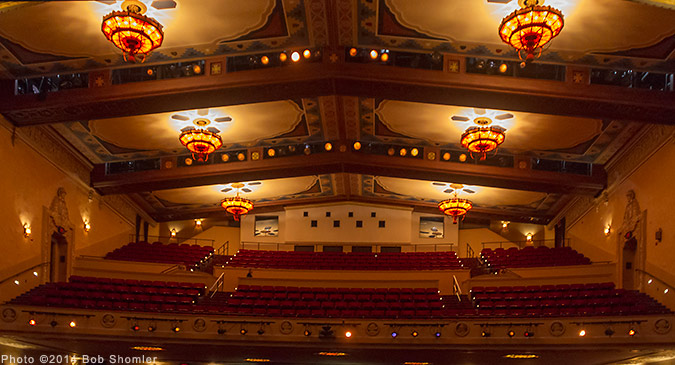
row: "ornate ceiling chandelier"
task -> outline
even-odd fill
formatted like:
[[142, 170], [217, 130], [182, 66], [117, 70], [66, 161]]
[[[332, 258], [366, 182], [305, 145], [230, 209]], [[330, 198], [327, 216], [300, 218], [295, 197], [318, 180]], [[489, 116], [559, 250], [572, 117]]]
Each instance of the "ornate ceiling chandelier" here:
[[460, 141], [462, 146], [470, 151], [472, 158], [474, 158], [474, 152], [480, 156], [480, 160], [485, 160], [488, 152], [494, 151], [496, 152], [497, 147], [503, 143], [505, 139], [505, 129], [499, 126], [489, 126], [492, 122], [490, 118], [484, 117], [479, 117], [474, 120], [474, 123], [478, 125], [470, 127], [462, 134]]
[[564, 25], [563, 15], [562, 12], [549, 6], [542, 6], [543, 0], [518, 0], [519, 4], [521, 8], [506, 16], [502, 21], [499, 27], [499, 33], [502, 41], [514, 47], [518, 52], [519, 58], [522, 60], [521, 67], [523, 67], [529, 62], [540, 56], [543, 47], [560, 33]]
[[222, 140], [218, 133], [221, 132], [217, 129], [212, 127], [204, 129], [211, 122], [207, 119], [203, 118], [199, 118], [193, 122], [196, 126], [202, 128], [197, 128], [190, 126], [182, 129], [178, 140], [191, 152], [194, 160], [201, 162], [207, 161], [210, 154], [222, 146]]
[[107, 39], [124, 52], [124, 60], [130, 62], [144, 62], [148, 54], [153, 50], [161, 46], [164, 36], [162, 29], [162, 25], [155, 19], [143, 15], [147, 9], [146, 5], [139, 1], [135, 0], [125, 0], [122, 5], [123, 11], [115, 11], [103, 17], [102, 26], [102, 31]]
[[233, 183], [232, 187], [236, 189], [236, 196], [226, 198], [221, 201], [221, 205], [227, 212], [232, 214], [235, 220], [235, 221], [239, 221], [241, 216], [246, 214], [253, 209], [254, 205], [252, 201], [245, 198], [239, 197], [239, 190], [245, 185], [241, 183]]
[[467, 199], [458, 198], [458, 191], [463, 188], [463, 184], [450, 184], [454, 189], [454, 195], [452, 198], [441, 201], [438, 205], [438, 208], [445, 214], [453, 218], [453, 224], [457, 224], [459, 217], [463, 221], [468, 211], [472, 209], [473, 206], [471, 201]]

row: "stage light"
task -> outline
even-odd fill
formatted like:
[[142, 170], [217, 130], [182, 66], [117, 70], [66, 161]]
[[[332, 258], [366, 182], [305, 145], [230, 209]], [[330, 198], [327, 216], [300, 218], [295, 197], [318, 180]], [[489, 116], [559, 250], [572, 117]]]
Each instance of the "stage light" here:
[[349, 55], [353, 57], [354, 57], [358, 54], [358, 50], [355, 48], [351, 48], [349, 51]]
[[244, 328], [241, 328], [240, 330], [240, 334], [242, 335], [246, 335], [248, 331]]
[[36, 320], [32, 318], [28, 321], [28, 324], [31, 326], [36, 326], [37, 324]]
[[414, 329], [411, 333], [412, 338], [413, 337], [416, 337], [420, 334], [415, 330]]
[[75, 328], [77, 325], [75, 321], [71, 321], [69, 324], [69, 325], [71, 328]]
[[465, 154], [461, 154], [459, 157], [459, 161], [461, 162], [465, 162], [467, 159], [467, 155]]
[[286, 53], [282, 52], [281, 54], [280, 52], [279, 59], [282, 62], [288, 61], [287, 60], [288, 57]]
[[389, 54], [387, 53], [382, 53], [381, 57], [380, 55], [380, 60], [383, 62], [387, 62], [389, 58]]
[[346, 338], [351, 338], [352, 336], [352, 332], [350, 331], [346, 331], [344, 335], [345, 335]]
[[499, 69], [500, 73], [505, 73], [508, 69], [508, 65], [506, 63], [502, 63], [501, 65], [500, 63]]
[[305, 49], [303, 52], [303, 57], [306, 58], [310, 58], [311, 56], [311, 51], [309, 49]]
[[244, 161], [246, 157], [246, 155], [245, 154], [240, 152], [240, 153], [237, 154], [237, 159], [240, 161]]
[[584, 337], [586, 336], [586, 332], [585, 329], [581, 329], [578, 333], [579, 338], [580, 337]]
[[262, 56], [261, 59], [261, 63], [264, 65], [268, 65], [269, 63], [269, 57], [267, 56]]
[[354, 150], [360, 150], [361, 148], [361, 143], [359, 141], [355, 141], [357, 142], [354, 142], [353, 146]]
[[379, 55], [378, 51], [373, 49], [374, 50], [371, 50], [369, 54], [371, 59], [377, 59]]
[[308, 337], [311, 336], [312, 332], [310, 330], [306, 329], [304, 332], [304, 336]]
[[411, 148], [411, 156], [415, 157], [419, 154], [419, 150], [417, 148], [413, 148], [412, 150]]
[[295, 51], [291, 53], [291, 60], [294, 62], [298, 62], [300, 60], [300, 56], [299, 52]]
[[391, 331], [391, 336], [392, 338], [396, 338], [398, 335], [399, 334], [395, 331], [393, 331], [392, 333]]
[[630, 328], [628, 332], [628, 335], [632, 337], [636, 335], [637, 333], [635, 329], [634, 328]]
[[447, 161], [450, 160], [451, 156], [451, 154], [447, 152], [445, 152], [442, 156], [443, 160]]
[[271, 148], [267, 150], [267, 153], [269, 157], [274, 157], [276, 153], [275, 149]]
[[507, 334], [510, 337], [514, 337], [515, 335], [515, 331], [511, 330], [509, 330]]
[[324, 147], [326, 151], [331, 151], [332, 149], [332, 145], [329, 141], [328, 143], [325, 143]]
[[400, 156], [404, 157], [405, 156], [407, 155], [407, 150], [405, 148], [401, 148], [399, 152]]

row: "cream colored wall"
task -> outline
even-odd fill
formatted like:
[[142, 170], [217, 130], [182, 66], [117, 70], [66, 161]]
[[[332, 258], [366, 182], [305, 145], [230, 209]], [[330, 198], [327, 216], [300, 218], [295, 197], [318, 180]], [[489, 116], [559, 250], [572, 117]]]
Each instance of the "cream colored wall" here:
[[[634, 190], [641, 209], [646, 211], [646, 271], [675, 286], [675, 270], [672, 265], [675, 260], [675, 251], [672, 246], [675, 242], [675, 225], [672, 218], [675, 205], [675, 192], [673, 182], [675, 178], [675, 144], [671, 140], [633, 172], [629, 177], [615, 187], [610, 193], [606, 201], [600, 200], [598, 204], [576, 222], [568, 223], [567, 238], [571, 239], [571, 246], [589, 257], [594, 261], [617, 260], [617, 246], [621, 243], [617, 233], [622, 223], [626, 202], [626, 194], [629, 189]], [[663, 228], [663, 239], [659, 244], [655, 239], [655, 233], [659, 228]], [[606, 225], [611, 225], [612, 231], [609, 237], [605, 237], [603, 230]]]
[[[212, 226], [194, 235], [192, 238], [202, 240], [213, 240], [215, 249], [217, 249], [227, 242], [227, 250], [226, 254], [234, 254], [239, 249], [240, 243], [240, 227], [218, 226]], [[208, 241], [198, 241], [202, 244]]]
[[[276, 249], [291, 250], [295, 244], [317, 244], [316, 250], [320, 251], [324, 245], [343, 245], [344, 251], [351, 251], [350, 245], [389, 245], [402, 246], [402, 251], [421, 251], [448, 250], [452, 247], [457, 250], [458, 226], [452, 224], [451, 219], [444, 217], [444, 238], [436, 239], [419, 237], [419, 221], [422, 216], [443, 216], [441, 215], [414, 213], [411, 208], [396, 208], [349, 203], [345, 204], [328, 204], [313, 206], [286, 208], [287, 211], [260, 215], [279, 217], [279, 237], [254, 237], [255, 214], [244, 216], [241, 221], [241, 241], [246, 248]], [[356, 220], [362, 220], [363, 228], [356, 228]], [[340, 220], [340, 227], [333, 227], [333, 220]], [[384, 229], [379, 227], [380, 219], [386, 221]], [[310, 227], [311, 220], [317, 220], [317, 227]], [[348, 216], [348, 212], [354, 212], [353, 218]], [[330, 212], [331, 216], [326, 218], [326, 212]], [[371, 217], [371, 212], [375, 212], [376, 217]], [[308, 212], [308, 217], [304, 217], [304, 212]]]
[[[94, 193], [93, 200], [89, 199], [88, 183], [79, 181], [50, 162], [28, 145], [19, 136], [12, 141], [10, 130], [6, 129], [4, 123], [0, 123], [0, 164], [2, 171], [0, 178], [0, 200], [2, 204], [0, 211], [0, 219], [3, 223], [0, 227], [0, 245], [3, 253], [0, 257], [0, 280], [41, 262], [43, 231], [51, 227], [43, 227], [43, 209], [48, 208], [59, 187], [64, 187], [67, 193], [65, 198], [70, 220], [74, 228], [74, 244], [75, 254], [100, 255], [127, 242], [129, 235], [133, 230], [133, 224], [127, 221], [100, 200], [99, 196]], [[23, 238], [23, 226], [26, 222], [31, 226], [32, 234], [30, 238]], [[84, 220], [91, 222], [91, 230], [87, 234], [83, 229]]]
[[[476, 228], [474, 229], [463, 229], [459, 230], [459, 245], [458, 256], [463, 257], [467, 257], [467, 249], [466, 245], [469, 244], [477, 257], [483, 248], [482, 245], [483, 242], [497, 242], [504, 241], [508, 242], [505, 238], [487, 228]], [[505, 243], [502, 247], [506, 248], [518, 246], [514, 243]], [[494, 248], [499, 247], [498, 245], [491, 245], [486, 248]]]

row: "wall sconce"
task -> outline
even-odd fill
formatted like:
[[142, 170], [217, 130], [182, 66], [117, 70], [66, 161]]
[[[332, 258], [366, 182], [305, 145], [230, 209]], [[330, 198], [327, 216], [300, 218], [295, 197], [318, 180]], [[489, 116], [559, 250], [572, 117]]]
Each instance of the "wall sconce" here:
[[510, 222], [508, 221], [502, 221], [502, 230], [508, 230], [508, 226]]
[[604, 229], [604, 235], [607, 237], [609, 237], [611, 233], [611, 225], [607, 225]]
[[32, 230], [29, 224], [27, 223], [25, 223], [23, 227], [23, 233], [26, 238], [30, 237], [32, 233]]
[[91, 228], [91, 226], [89, 222], [87, 221], [84, 222], [84, 226], [83, 228], [85, 232], [89, 232]]
[[533, 233], [527, 233], [526, 238], [527, 242], [532, 242], [533, 235], [531, 234]]
[[659, 228], [655, 233], [656, 246], [657, 245], [662, 241], [662, 228]]
[[202, 219], [195, 219], [195, 224], [197, 228], [200, 228], [202, 225]]
[[176, 237], [177, 232], [175, 228], [172, 228], [170, 232], [170, 234], [172, 238]]

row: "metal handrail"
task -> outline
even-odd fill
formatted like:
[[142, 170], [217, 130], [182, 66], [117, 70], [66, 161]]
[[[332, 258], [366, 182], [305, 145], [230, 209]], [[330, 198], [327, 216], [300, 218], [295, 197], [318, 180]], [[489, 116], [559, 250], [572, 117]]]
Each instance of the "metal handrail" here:
[[[245, 241], [240, 241], [240, 249], [251, 249], [246, 247], [248, 245], [256, 245], [255, 250], [260, 250], [260, 245], [274, 245], [275, 247], [274, 251], [280, 251], [280, 245], [299, 245], [316, 246], [319, 244], [308, 244], [301, 242], [283, 242], [279, 243], [275, 242]], [[318, 243], [324, 246], [329, 246], [333, 245], [340, 246], [369, 246], [373, 248], [373, 253], [381, 252], [381, 247], [396, 246], [400, 244], [384, 244], [370, 245], [363, 243], [354, 243], [346, 242], [342, 243], [338, 242], [332, 242], [329, 244], [324, 244]], [[449, 251], [454, 251], [454, 247], [455, 243], [440, 243], [433, 245], [433, 252], [439, 252], [439, 246], [449, 246]], [[414, 252], [418, 252], [418, 248], [424, 247], [427, 248], [432, 246], [432, 245], [414, 245]], [[400, 246], [402, 248], [408, 246]], [[441, 250], [440, 252], [445, 252]]]
[[457, 297], [460, 302], [461, 300], [462, 291], [459, 283], [455, 275], [453, 275], [453, 290]]
[[[162, 242], [163, 244], [176, 243], [181, 243], [192, 242], [196, 244], [200, 242], [209, 242], [211, 247], [214, 247], [215, 239], [206, 239], [194, 238], [182, 237], [174, 236], [176, 237], [168, 236], [157, 236], [148, 236], [147, 241], [145, 242], [150, 242], [154, 240], [154, 242]], [[130, 234], [129, 237], [130, 237], [129, 242], [136, 242], [136, 234]]]
[[637, 268], [634, 270], [637, 271], [647, 275], [663, 284], [667, 286], [671, 289], [675, 289], [675, 286], [674, 286], [652, 274], [644, 270]]
[[[513, 244], [521, 248], [529, 244], [530, 243], [535, 246], [541, 246], [548, 242], [554, 244], [555, 240], [550, 239], [548, 240], [538, 240], [526, 241], [528, 240], [522, 241], [500, 241], [482, 242], [482, 248], [486, 248], [486, 245], [490, 245], [499, 244], [499, 248], [503, 248], [503, 244]], [[567, 246], [569, 247], [570, 239], [566, 239]]]
[[472, 248], [469, 243], [466, 244], [467, 250], [467, 256], [468, 258], [472, 258], [475, 257], [475, 252]]
[[27, 272], [46, 265], [50, 265], [50, 262], [42, 262], [44, 263], [37, 264], [33, 266], [18, 273], [11, 275], [5, 279], [1, 281], [0, 280], [0, 285], [1, 285], [10, 280], [13, 279], [17, 278], [23, 274]]
[[219, 289], [223, 290], [222, 289], [223, 284], [224, 286], [224, 276], [225, 272], [222, 272], [219, 277], [215, 280], [214, 284], [209, 288], [209, 292], [210, 298], [213, 298]]
[[214, 254], [221, 255], [227, 255], [229, 252], [229, 240], [224, 243], [217, 249], [214, 252]]

